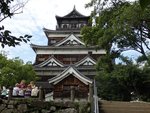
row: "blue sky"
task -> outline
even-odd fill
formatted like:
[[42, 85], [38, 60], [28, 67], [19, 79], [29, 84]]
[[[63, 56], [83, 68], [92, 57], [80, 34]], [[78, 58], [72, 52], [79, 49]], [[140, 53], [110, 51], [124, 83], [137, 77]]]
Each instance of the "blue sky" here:
[[[43, 29], [44, 27], [50, 29], [55, 29], [56, 25], [55, 15], [63, 16], [69, 13], [73, 8], [75, 4], [77, 10], [82, 14], [86, 15], [90, 15], [92, 8], [90, 9], [85, 9], [85, 4], [89, 2], [90, 0], [45, 0], [28, 0], [28, 1], [28, 2], [23, 9], [23, 13], [16, 15], [10, 19], [9, 18], [5, 19], [2, 23], [5, 27], [5, 29], [7, 29], [11, 30], [14, 35], [17, 36], [23, 35], [26, 34], [32, 35], [32, 39], [31, 40], [28, 44], [22, 43], [21, 46], [16, 46], [15, 48], [11, 47], [7, 47], [7, 45], [3, 50], [0, 46], [0, 50], [5, 51], [6, 51], [8, 58], [12, 58], [19, 57], [21, 60], [22, 58], [24, 62], [30, 61], [33, 63], [34, 63], [36, 54], [34, 52], [30, 46], [31, 43], [39, 45], [47, 45], [47, 39], [43, 31]], [[132, 51], [130, 52], [125, 52], [124, 54], [127, 56], [129, 56], [134, 59], [135, 58], [138, 56], [136, 52]], [[16, 0], [17, 1], [27, 1], [27, 0]]]
[[[50, 29], [55, 29], [56, 24], [55, 15], [63, 16], [69, 13], [73, 8], [75, 4], [77, 10], [83, 14], [86, 15], [90, 15], [90, 13], [92, 9], [85, 9], [85, 4], [89, 2], [90, 0], [80, 0], [29, 0], [28, 2], [23, 9], [23, 13], [15, 15], [15, 16], [10, 19], [9, 18], [5, 19], [2, 23], [5, 27], [5, 29], [11, 30], [12, 34], [13, 34], [16, 36], [18, 36], [26, 34], [32, 35], [32, 39], [31, 40], [28, 44], [22, 43], [21, 46], [16, 46], [15, 48], [11, 47], [7, 47], [7, 45], [3, 50], [0, 46], [0, 50], [5, 51], [6, 51], [8, 58], [12, 58], [19, 57], [19, 58], [24, 60], [24, 62], [31, 61], [34, 63], [36, 54], [34, 52], [30, 46], [31, 43], [39, 45], [46, 45], [47, 43], [47, 39], [42, 29], [43, 29], [43, 27]], [[26, 0], [22, 0], [20, 1], [28, 1]], [[17, 1], [21, 2], [19, 1], [21, 0], [17, 0]]]

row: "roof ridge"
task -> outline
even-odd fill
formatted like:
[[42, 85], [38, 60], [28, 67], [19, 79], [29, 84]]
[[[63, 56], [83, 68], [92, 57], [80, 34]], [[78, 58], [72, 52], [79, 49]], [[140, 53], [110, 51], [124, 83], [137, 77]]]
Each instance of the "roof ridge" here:
[[58, 18], [64, 18], [69, 17], [67, 18], [76, 17], [88, 17], [90, 16], [86, 16], [82, 14], [78, 11], [77, 10], [74, 4], [73, 10], [69, 13], [64, 16], [60, 16], [56, 15], [55, 17]]

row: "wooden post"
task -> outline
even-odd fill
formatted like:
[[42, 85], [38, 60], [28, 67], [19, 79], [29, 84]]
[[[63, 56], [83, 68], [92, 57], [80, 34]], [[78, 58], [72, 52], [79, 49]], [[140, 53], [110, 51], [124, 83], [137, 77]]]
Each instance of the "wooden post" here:
[[0, 96], [1, 98], [2, 89], [1, 84], [0, 87]]
[[9, 88], [8, 99], [9, 100], [11, 100], [12, 99], [13, 87], [10, 86]]
[[45, 97], [43, 89], [40, 85], [39, 90], [39, 100], [42, 101], [44, 100], [44, 95]]
[[92, 102], [93, 96], [93, 85], [91, 84], [89, 84], [89, 90], [88, 101], [91, 102]]
[[89, 85], [89, 94], [88, 101], [90, 102], [91, 106], [91, 113], [95, 113], [94, 110], [94, 96], [93, 98], [94, 94], [94, 88], [93, 90], [94, 86], [94, 83], [90, 84]]
[[71, 86], [71, 94], [70, 92], [71, 96], [70, 94], [71, 100], [73, 102], [75, 98], [75, 91], [74, 86]]

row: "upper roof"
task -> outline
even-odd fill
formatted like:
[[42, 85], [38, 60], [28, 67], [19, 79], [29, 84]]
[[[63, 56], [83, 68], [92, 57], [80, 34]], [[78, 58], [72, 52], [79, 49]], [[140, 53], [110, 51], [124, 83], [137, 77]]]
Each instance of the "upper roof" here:
[[47, 38], [51, 36], [54, 37], [60, 37], [61, 35], [61, 38], [63, 34], [64, 36], [65, 37], [71, 33], [81, 36], [80, 31], [79, 29], [75, 29], [65, 30], [66, 29], [62, 30], [60, 30], [56, 29], [58, 30], [53, 30], [45, 28], [43, 28], [44, 33], [45, 33]]
[[92, 51], [92, 54], [106, 54], [106, 51], [103, 49], [96, 50], [96, 48], [95, 50], [96, 46], [85, 46], [81, 45], [75, 46], [46, 46], [45, 44], [45, 46], [30, 44], [31, 48], [35, 51], [36, 54], [88, 54], [89, 51]]
[[73, 9], [71, 12], [64, 16], [63, 17], [59, 16], [56, 15], [56, 19], [63, 18], [89, 18], [91, 16], [87, 16], [83, 15], [76, 10], [75, 5]]

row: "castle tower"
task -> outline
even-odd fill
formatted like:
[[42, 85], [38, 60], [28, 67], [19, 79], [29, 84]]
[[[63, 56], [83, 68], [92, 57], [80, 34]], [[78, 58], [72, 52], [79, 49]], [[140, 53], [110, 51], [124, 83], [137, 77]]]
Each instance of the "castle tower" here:
[[36, 58], [34, 66], [34, 68], [36, 72], [39, 79], [37, 82], [37, 85], [41, 86], [45, 89], [47, 93], [49, 92], [53, 92], [53, 95], [54, 99], [59, 98], [65, 98], [69, 97], [72, 85], [74, 87], [75, 91], [75, 97], [80, 98], [88, 98], [89, 88], [93, 83], [93, 79], [96, 74], [95, 65], [99, 57], [105, 54], [105, 50], [101, 49], [96, 51], [94, 46], [88, 48], [82, 40], [82, 36], [80, 33], [81, 28], [86, 25], [88, 25], [89, 16], [85, 16], [78, 12], [75, 7], [74, 7], [72, 11], [68, 14], [62, 17], [58, 16], [56, 16], [57, 23], [56, 30], [52, 30], [44, 28], [43, 29], [45, 34], [48, 39], [48, 43], [47, 46], [31, 45], [32, 49], [34, 50], [36, 54]]

